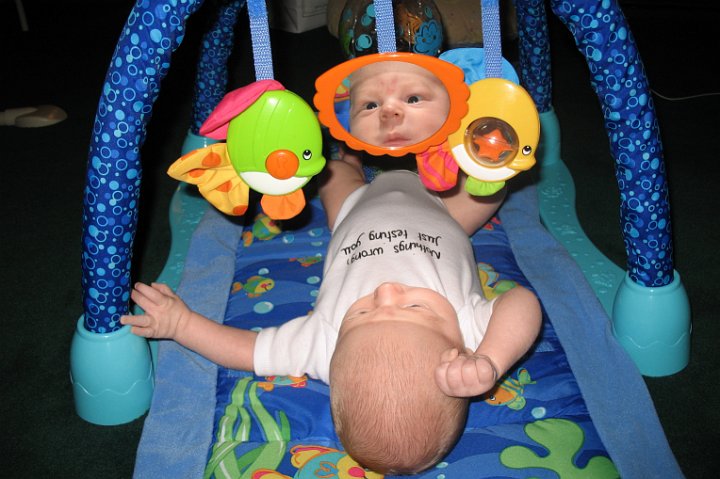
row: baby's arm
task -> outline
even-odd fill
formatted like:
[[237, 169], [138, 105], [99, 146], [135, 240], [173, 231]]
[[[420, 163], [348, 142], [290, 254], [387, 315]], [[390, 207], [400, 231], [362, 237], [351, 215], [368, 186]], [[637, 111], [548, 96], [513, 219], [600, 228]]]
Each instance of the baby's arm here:
[[336, 217], [340, 210], [343, 203], [351, 193], [365, 184], [365, 179], [360, 158], [356, 153], [344, 152], [341, 159], [328, 162], [321, 178], [319, 189], [319, 194], [327, 217], [328, 225], [331, 230], [334, 228]]
[[131, 325], [133, 333], [143, 337], [171, 339], [218, 364], [231, 369], [253, 371], [253, 354], [257, 333], [250, 331], [219, 324], [191, 310], [167, 285], [154, 283], [150, 286], [142, 283], [137, 283], [131, 294], [133, 301], [144, 310], [146, 314], [122, 316], [121, 323]]
[[497, 297], [485, 336], [475, 352], [468, 350], [460, 352], [456, 349], [445, 351], [441, 358], [441, 363], [436, 372], [436, 381], [441, 390], [449, 396], [462, 397], [473, 397], [485, 393], [493, 387], [496, 381], [528, 351], [539, 333], [542, 317], [539, 303], [535, 295], [525, 288], [518, 286]]
[[458, 183], [451, 189], [438, 194], [447, 208], [450, 214], [461, 226], [468, 235], [471, 236], [488, 221], [490, 220], [500, 207], [507, 193], [505, 188], [490, 196], [472, 196], [465, 189], [465, 184], [468, 176], [461, 171], [458, 176]]

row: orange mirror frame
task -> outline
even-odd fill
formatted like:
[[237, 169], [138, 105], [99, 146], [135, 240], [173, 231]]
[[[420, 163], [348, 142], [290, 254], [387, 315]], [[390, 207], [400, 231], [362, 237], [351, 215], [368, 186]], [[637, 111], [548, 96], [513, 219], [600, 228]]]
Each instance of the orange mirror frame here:
[[[397, 157], [412, 153], [417, 154], [446, 141], [448, 136], [459, 128], [461, 121], [468, 111], [469, 90], [464, 81], [464, 73], [459, 67], [438, 58], [426, 55], [400, 52], [367, 55], [349, 60], [323, 73], [315, 82], [316, 92], [313, 101], [318, 111], [319, 121], [328, 128], [333, 137], [344, 142], [352, 149], [365, 151], [376, 156], [388, 155]], [[384, 61], [405, 62], [414, 64], [431, 72], [442, 82], [449, 96], [450, 106], [447, 118], [442, 126], [433, 134], [424, 140], [412, 145], [397, 147], [382, 147], [361, 141], [345, 129], [338, 119], [335, 110], [335, 98], [338, 88], [352, 73], [369, 64]]]

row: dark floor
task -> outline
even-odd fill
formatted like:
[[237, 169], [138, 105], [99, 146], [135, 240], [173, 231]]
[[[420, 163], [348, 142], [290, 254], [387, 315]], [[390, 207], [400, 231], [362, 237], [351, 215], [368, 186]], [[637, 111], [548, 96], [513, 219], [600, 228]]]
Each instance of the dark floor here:
[[[89, 140], [101, 86], [117, 37], [133, 2], [126, 0], [92, 2], [85, 0], [25, 0], [30, 32], [20, 32], [14, 2], [0, 0], [0, 109], [41, 104], [55, 104], [67, 110], [68, 120], [51, 127], [38, 129], [0, 128], [0, 149], [3, 167], [0, 289], [4, 313], [0, 319], [1, 423], [0, 477], [75, 477], [130, 478], [143, 419], [117, 427], [100, 427], [85, 422], [75, 414], [69, 375], [69, 348], [74, 326], [81, 312], [80, 247], [82, 192]], [[714, 30], [720, 19], [720, 9], [711, 2], [621, 1], [637, 40], [653, 89], [666, 97], [680, 98], [713, 92], [717, 95], [675, 100], [655, 99], [665, 150], [673, 210], [676, 268], [681, 274], [692, 305], [694, 326], [690, 366], [674, 376], [646, 380], [672, 448], [687, 478], [718, 478], [717, 445], [720, 441], [720, 406], [718, 381], [720, 336], [717, 249], [720, 229], [711, 210], [719, 205], [715, 192], [718, 179], [714, 139], [720, 138], [720, 80], [709, 71], [716, 69], [718, 40]], [[617, 190], [599, 105], [589, 85], [587, 69], [568, 32], [554, 18], [551, 22], [555, 105], [563, 133], [563, 156], [576, 180], [579, 216], [592, 241], [614, 261], [624, 266], [625, 254], [618, 227]], [[145, 282], [158, 277], [170, 244], [166, 210], [175, 184], [163, 171], [178, 154], [189, 120], [195, 58], [204, 23], [203, 10], [190, 21], [187, 37], [174, 56], [172, 70], [164, 82], [142, 153], [145, 171], [134, 275]], [[299, 35], [273, 32], [276, 78], [307, 99], [311, 98], [313, 78], [340, 59], [338, 42], [323, 28]], [[245, 31], [239, 33], [233, 81], [240, 86], [254, 80]]]

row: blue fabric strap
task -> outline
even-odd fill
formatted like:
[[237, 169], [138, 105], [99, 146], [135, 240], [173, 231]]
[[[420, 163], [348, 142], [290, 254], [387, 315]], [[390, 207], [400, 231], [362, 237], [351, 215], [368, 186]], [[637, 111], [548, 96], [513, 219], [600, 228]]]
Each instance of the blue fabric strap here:
[[267, 10], [265, 0], [248, 0], [248, 11], [250, 24], [253, 53], [255, 66], [255, 72], [256, 80], [274, 79], [271, 46], [270, 40]]
[[498, 0], [481, 0], [482, 29], [483, 33], [483, 46], [485, 55], [486, 75], [487, 78], [502, 78], [502, 73], [501, 34], [500, 30], [499, 13], [499, 4]]
[[381, 53], [395, 52], [397, 50], [395, 29], [392, 4], [392, 0], [373, 0], [376, 20], [376, 33], [378, 45], [378, 52]]

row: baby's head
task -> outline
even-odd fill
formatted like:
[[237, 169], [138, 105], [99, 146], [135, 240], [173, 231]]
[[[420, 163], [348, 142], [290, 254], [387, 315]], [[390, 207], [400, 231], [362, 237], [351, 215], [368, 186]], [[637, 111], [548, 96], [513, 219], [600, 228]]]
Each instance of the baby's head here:
[[439, 130], [445, 122], [450, 109], [450, 100], [444, 84], [429, 70], [408, 62], [394, 61], [381, 61], [364, 66], [352, 74], [350, 89], [350, 130], [353, 136], [366, 143], [382, 147], [400, 147], [413, 145], [426, 139]]
[[[454, 311], [448, 302], [447, 308], [431, 302], [416, 303], [406, 296], [396, 301], [397, 307], [387, 304], [371, 309], [351, 307], [343, 324], [330, 368], [331, 406], [337, 432], [348, 454], [362, 465], [377, 472], [401, 474], [418, 472], [433, 466], [448, 452], [464, 429], [468, 399], [448, 397], [436, 386], [434, 375], [443, 351], [463, 346]], [[377, 289], [391, 289], [395, 284], [386, 284]], [[437, 314], [450, 315], [441, 318]]]

